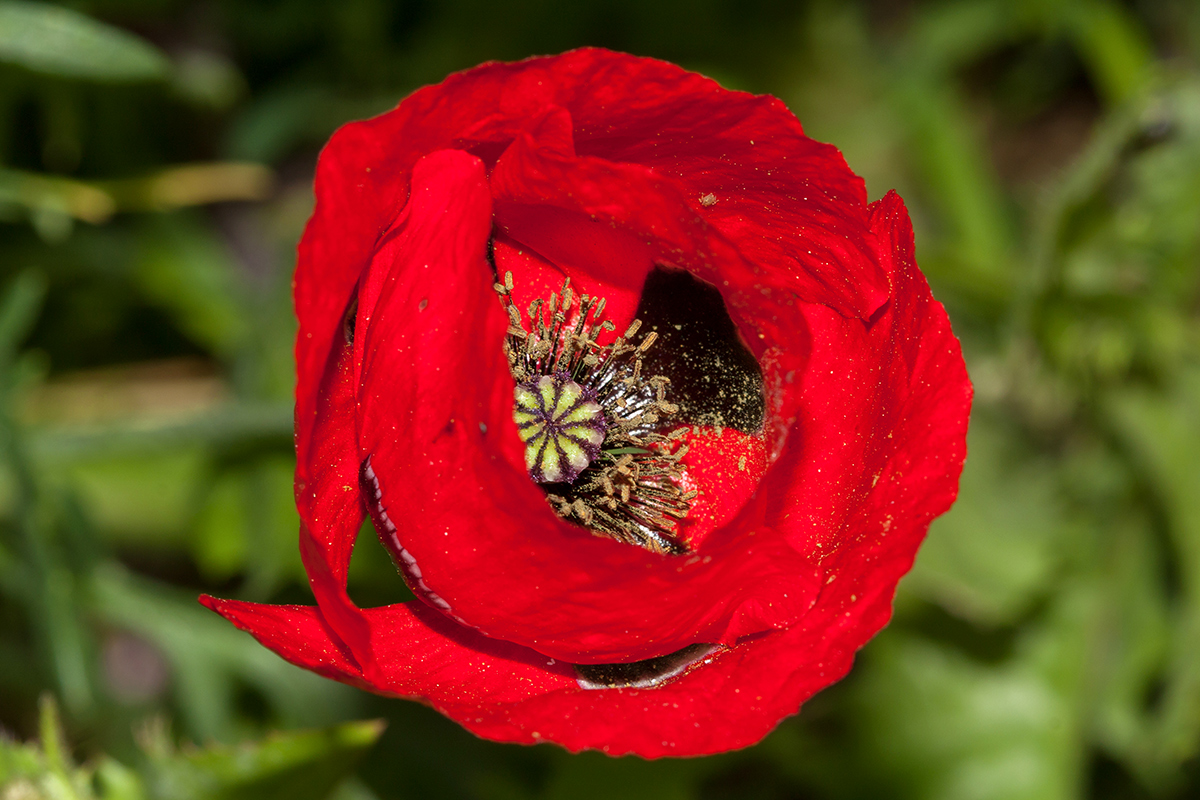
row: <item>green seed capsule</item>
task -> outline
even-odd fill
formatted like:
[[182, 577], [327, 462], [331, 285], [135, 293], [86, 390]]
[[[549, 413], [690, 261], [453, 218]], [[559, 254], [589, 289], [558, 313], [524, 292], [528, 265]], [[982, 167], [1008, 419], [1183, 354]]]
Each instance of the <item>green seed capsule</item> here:
[[520, 437], [526, 446], [525, 463], [532, 478], [539, 483], [571, 483], [599, 454], [607, 426], [605, 415], [592, 390], [578, 384], [563, 373], [544, 375], [516, 386], [513, 418], [517, 424]]

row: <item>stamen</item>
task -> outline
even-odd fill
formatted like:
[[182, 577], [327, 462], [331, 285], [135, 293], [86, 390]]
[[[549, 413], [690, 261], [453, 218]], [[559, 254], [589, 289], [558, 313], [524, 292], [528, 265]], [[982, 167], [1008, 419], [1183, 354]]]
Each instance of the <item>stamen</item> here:
[[635, 319], [610, 345], [599, 345], [599, 337], [616, 329], [612, 322], [603, 318], [604, 298], [575, 295], [568, 280], [546, 300], [533, 300], [524, 316], [513, 302], [513, 274], [507, 273], [493, 285], [510, 318], [504, 348], [516, 382], [514, 417], [526, 447], [525, 462], [532, 478], [547, 489], [547, 498], [558, 514], [601, 535], [664, 554], [684, 554], [688, 549], [677, 540], [678, 522], [688, 514], [695, 493], [685, 493], [681, 486], [684, 429], [665, 431], [678, 406], [667, 401], [667, 377], [642, 375], [643, 356], [654, 344], [658, 334], [651, 331], [638, 339], [641, 322]]

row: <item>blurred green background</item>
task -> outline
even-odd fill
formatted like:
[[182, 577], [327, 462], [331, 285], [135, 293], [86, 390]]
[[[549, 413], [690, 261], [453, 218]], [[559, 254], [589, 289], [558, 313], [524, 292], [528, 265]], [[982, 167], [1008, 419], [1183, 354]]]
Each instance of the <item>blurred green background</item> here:
[[[54, 4], [0, 0], [0, 728], [0, 798], [379, 798], [967, 798], [1187, 798], [1200, 796], [1200, 2], [1189, 0], [998, 0], [788, 3], [771, 0], [576, 0], [100, 0]], [[959, 504], [933, 527], [915, 568], [900, 586], [895, 622], [863, 651], [853, 671], [754, 749], [704, 760], [650, 762], [483, 743], [420, 705], [376, 698], [294, 669], [194, 602], [198, 591], [271, 602], [311, 602], [297, 553], [292, 495], [290, 274], [295, 244], [312, 204], [311, 177], [318, 148], [340, 123], [384, 111], [410, 90], [487, 59], [513, 59], [590, 44], [670, 59], [736, 88], [781, 96], [815, 138], [837, 144], [876, 198], [896, 187], [914, 215], [919, 262], [953, 318], [978, 392]], [[351, 567], [351, 594], [364, 606], [394, 601], [405, 592], [378, 543], [364, 536]]]

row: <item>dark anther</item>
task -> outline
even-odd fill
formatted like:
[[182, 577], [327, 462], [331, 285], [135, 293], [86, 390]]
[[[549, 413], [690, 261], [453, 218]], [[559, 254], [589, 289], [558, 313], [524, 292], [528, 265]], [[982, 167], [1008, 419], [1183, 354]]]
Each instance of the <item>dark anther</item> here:
[[718, 290], [684, 271], [657, 268], [647, 277], [636, 315], [648, 329], [658, 333], [658, 342], [644, 357], [646, 371], [669, 378], [672, 401], [679, 406], [678, 419], [689, 422], [732, 428], [749, 433], [761, 432], [765, 414], [762, 373], [758, 362], [742, 341]]

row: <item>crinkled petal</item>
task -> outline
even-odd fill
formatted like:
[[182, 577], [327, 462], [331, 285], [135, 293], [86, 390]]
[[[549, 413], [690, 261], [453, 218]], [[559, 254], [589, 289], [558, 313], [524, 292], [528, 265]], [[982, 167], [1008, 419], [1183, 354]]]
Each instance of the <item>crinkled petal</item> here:
[[767, 467], [765, 445], [761, 437], [730, 428], [717, 429], [695, 425], [686, 440], [689, 449], [682, 459], [684, 469], [682, 481], [684, 490], [697, 492], [687, 516], [680, 523], [680, 534], [692, 550], [703, 550], [703, 543], [712, 532], [732, 522], [748, 501], [752, 498]]
[[[887, 263], [895, 285], [892, 301], [868, 326], [816, 306], [808, 313], [813, 342], [808, 368], [800, 381], [803, 400], [800, 421], [804, 435], [791, 440], [779, 462], [791, 468], [769, 470], [759, 493], [771, 503], [766, 518], [785, 531], [797, 548], [830, 556], [859, 530], [848, 521], [872, 498], [884, 494], [894, 503], [927, 503], [926, 523], [949, 507], [957, 490], [957, 478], [963, 460], [971, 391], [957, 340], [953, 336], [944, 310], [932, 297], [915, 264], [911, 224], [902, 201], [892, 192], [872, 206], [872, 226], [881, 260]], [[910, 484], [916, 474], [935, 482], [942, 494], [930, 497], [925, 483]], [[904, 486], [890, 485], [903, 477]]]
[[[261, 606], [208, 599], [206, 603], [297, 664], [374, 691], [422, 699], [481, 735], [504, 741], [554, 740], [573, 750], [593, 747], [616, 753], [696, 755], [752, 744], [814, 692], [845, 674], [854, 653], [887, 621], [897, 580], [909, 567], [930, 520], [953, 502], [963, 458], [971, 389], [949, 323], [915, 266], [908, 213], [894, 194], [868, 206], [862, 184], [833, 148], [810, 141], [778, 100], [730, 92], [667, 63], [584, 49], [558, 57], [484, 66], [415, 93], [389, 114], [339, 130], [318, 164], [316, 211], [301, 243], [297, 277], [297, 497], [302, 520], [301, 549], [318, 608]], [[491, 290], [486, 242], [495, 234], [495, 264], [536, 297], [569, 275], [578, 290], [610, 297], [614, 318], [629, 319], [645, 275], [656, 264], [685, 268], [720, 289], [736, 326], [763, 370], [768, 419], [761, 435], [746, 437], [748, 478], [721, 437], [697, 435], [688, 467], [714, 496], [696, 505], [697, 553], [672, 559], [603, 539], [558, 519], [524, 471], [512, 413], [512, 384], [500, 345], [507, 322]], [[345, 595], [346, 566], [365, 509], [423, 603], [361, 611]], [[584, 689], [564, 663], [630, 662], [708, 641], [726, 647], [655, 689]], [[352, 343], [342, 333], [351, 300], [359, 301]]]

